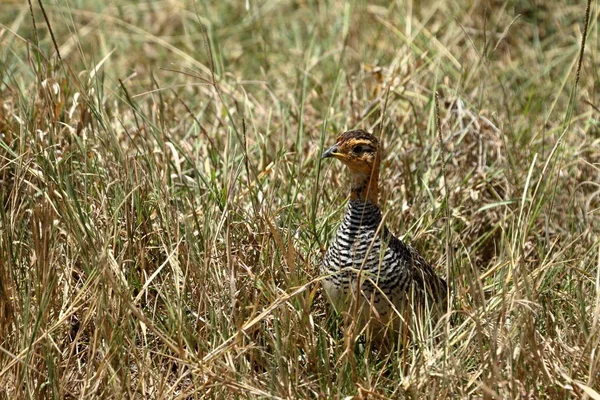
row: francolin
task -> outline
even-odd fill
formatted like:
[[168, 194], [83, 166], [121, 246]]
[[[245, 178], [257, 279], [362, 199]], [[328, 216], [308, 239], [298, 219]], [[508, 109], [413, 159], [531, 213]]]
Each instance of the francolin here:
[[378, 184], [381, 152], [378, 139], [373, 135], [361, 130], [352, 130], [340, 135], [335, 144], [323, 153], [322, 158], [336, 158], [348, 167], [350, 178], [350, 198], [344, 218], [322, 262], [323, 286], [328, 298], [337, 310], [348, 315], [354, 315], [360, 328], [367, 326], [375, 327], [374, 338], [387, 336], [386, 332], [399, 332], [401, 327], [415, 327], [414, 323], [423, 324], [425, 318], [437, 318], [445, 308], [447, 293], [447, 284], [414, 249], [400, 240], [390, 232], [383, 222], [378, 200], [379, 189]]

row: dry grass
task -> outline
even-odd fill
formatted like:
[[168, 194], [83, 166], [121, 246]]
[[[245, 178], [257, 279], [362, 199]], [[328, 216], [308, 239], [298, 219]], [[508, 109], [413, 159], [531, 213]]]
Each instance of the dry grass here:
[[[298, 1], [196, 2], [168, 0], [116, 6], [95, 0], [43, 2], [47, 21], [38, 4], [5, 3], [0, 10], [0, 278], [0, 398], [435, 398], [600, 398], [600, 324], [600, 114], [598, 1], [591, 2], [589, 25], [577, 86], [576, 79], [585, 19], [585, 5], [569, 1], [397, 1], [378, 4]], [[321, 254], [341, 217], [346, 196], [344, 172], [338, 165], [320, 163], [318, 155], [339, 131], [357, 127], [379, 132], [386, 148], [382, 200], [391, 230], [402, 234], [445, 274], [452, 286], [451, 311], [440, 327], [444, 337], [437, 342], [427, 340], [383, 358], [358, 344], [349, 349], [340, 330], [342, 322], [330, 313], [317, 286]], [[439, 92], [439, 116], [435, 107], [435, 92]]]

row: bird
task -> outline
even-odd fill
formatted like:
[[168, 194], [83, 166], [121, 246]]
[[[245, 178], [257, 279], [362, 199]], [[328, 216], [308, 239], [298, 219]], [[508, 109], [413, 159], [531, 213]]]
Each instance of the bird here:
[[350, 178], [350, 197], [343, 220], [324, 255], [321, 265], [322, 283], [326, 296], [337, 311], [355, 316], [360, 329], [366, 326], [375, 327], [370, 331], [378, 342], [390, 332], [400, 332], [402, 327], [408, 327], [410, 321], [422, 324], [425, 317], [438, 318], [446, 307], [448, 286], [445, 280], [439, 277], [432, 266], [413, 248], [394, 236], [384, 223], [378, 201], [381, 148], [377, 137], [363, 130], [351, 130], [341, 134], [333, 145], [322, 153], [321, 159], [333, 158], [341, 161], [347, 168]]

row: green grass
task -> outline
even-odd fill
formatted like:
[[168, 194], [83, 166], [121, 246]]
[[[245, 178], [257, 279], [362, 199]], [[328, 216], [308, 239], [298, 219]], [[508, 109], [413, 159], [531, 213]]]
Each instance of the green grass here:
[[[305, 1], [222, 2], [160, 1], [133, 3], [53, 0], [43, 3], [47, 22], [38, 3], [4, 2], [0, 15], [0, 398], [451, 398], [600, 398], [600, 269], [600, 68], [599, 2], [592, 0], [585, 48], [576, 87], [586, 10], [584, 2], [494, 1], [319, 2]], [[334, 163], [321, 163], [319, 155], [345, 129], [360, 128], [379, 133], [385, 146], [381, 201], [390, 228], [415, 246], [451, 282], [451, 310], [439, 327], [441, 340], [426, 340], [383, 357], [343, 340], [344, 320], [332, 314], [319, 289], [319, 262], [343, 212], [347, 194], [344, 168]]]

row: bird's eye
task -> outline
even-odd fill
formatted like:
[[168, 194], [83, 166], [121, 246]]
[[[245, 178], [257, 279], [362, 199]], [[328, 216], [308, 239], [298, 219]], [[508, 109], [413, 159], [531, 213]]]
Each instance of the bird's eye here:
[[361, 154], [365, 152], [373, 152], [373, 150], [371, 147], [367, 146], [359, 145], [357, 145], [353, 147], [352, 151], [356, 154]]

